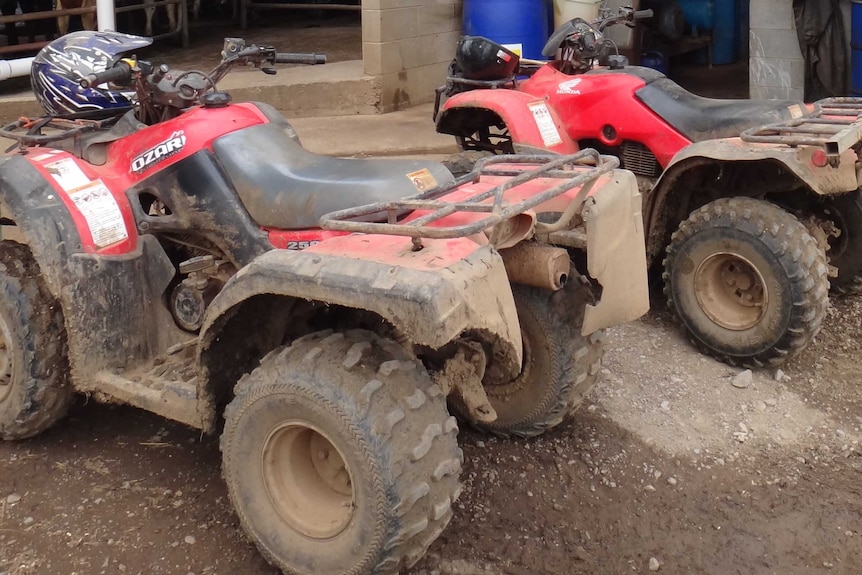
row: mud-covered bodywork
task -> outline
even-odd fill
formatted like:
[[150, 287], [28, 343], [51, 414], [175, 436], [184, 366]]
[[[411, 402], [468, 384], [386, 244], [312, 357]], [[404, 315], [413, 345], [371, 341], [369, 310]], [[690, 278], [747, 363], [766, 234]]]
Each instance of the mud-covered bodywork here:
[[652, 262], [661, 256], [673, 229], [695, 209], [713, 199], [726, 196], [729, 189], [741, 195], [774, 197], [774, 201], [794, 203], [794, 192], [826, 196], [852, 192], [862, 187], [862, 175], [858, 167], [859, 157], [854, 149], [843, 150], [835, 162], [828, 163], [815, 156], [823, 153], [819, 147], [809, 146], [794, 147], [745, 142], [739, 138], [694, 143], [678, 152], [658, 180], [646, 195], [644, 205], [648, 260]]
[[498, 372], [511, 378], [520, 371], [522, 351], [518, 319], [503, 261], [497, 251], [466, 238], [430, 241], [422, 251], [413, 251], [410, 239], [390, 236], [353, 235], [331, 239], [303, 251], [275, 250], [263, 255], [237, 273], [213, 302], [201, 334], [199, 350], [202, 373], [199, 389], [203, 421], [214, 421], [219, 376], [229, 370], [237, 342], [230, 337], [230, 323], [238, 321], [247, 303], [263, 294], [287, 298], [287, 306], [297, 308], [308, 302], [365, 310], [377, 316], [413, 345], [436, 351], [461, 338], [477, 341], [486, 346]]
[[107, 257], [84, 253], [81, 236], [69, 211], [56, 190], [23, 156], [0, 158], [0, 188], [2, 195], [3, 216], [15, 222], [38, 263], [48, 289], [63, 306], [73, 380], [83, 380], [101, 370], [127, 366], [132, 358], [145, 358], [180, 341], [182, 336], [168, 312], [158, 302], [175, 273], [174, 268], [154, 237], [140, 238], [135, 248], [129, 254]]
[[[274, 222], [279, 228], [265, 228], [253, 218], [229, 172], [217, 152], [228, 154], [226, 147], [181, 150], [181, 157], [172, 156], [158, 169], [137, 175], [128, 159], [137, 157], [133, 142], [122, 139], [109, 146], [120, 146], [121, 159], [97, 167], [65, 150], [40, 150], [0, 158], [0, 191], [5, 222], [17, 225], [45, 280], [46, 286], [63, 310], [73, 387], [103, 400], [125, 402], [208, 431], [214, 430], [220, 403], [230, 397], [234, 384], [269, 352], [305, 334], [322, 329], [369, 329], [399, 342], [423, 358], [430, 372], [445, 372], [458, 354], [478, 357], [487, 381], [510, 381], [520, 373], [523, 355], [520, 327], [506, 265], [500, 251], [536, 237], [542, 245], [541, 230], [569, 235], [550, 249], [558, 260], [569, 262], [568, 247], [583, 251], [587, 257], [577, 275], [588, 273], [595, 297], [588, 301], [582, 328], [584, 335], [641, 316], [648, 308], [638, 191], [630, 174], [601, 162], [596, 151], [584, 151], [576, 161], [564, 156], [541, 177], [530, 164], [505, 166], [483, 179], [454, 181], [443, 166], [417, 161], [370, 164], [381, 182], [393, 181], [393, 199], [426, 187], [453, 195], [488, 192], [497, 186], [510, 190], [518, 203], [543, 198], [496, 221], [505, 238], [470, 219], [484, 215], [468, 209], [445, 225], [474, 224], [473, 232], [422, 241], [388, 233], [351, 234], [317, 228], [295, 229], [301, 249], [274, 249], [272, 233], [287, 230], [294, 210], [286, 209]], [[365, 195], [350, 196], [346, 182], [339, 193], [320, 183], [302, 202], [333, 209], [369, 200]], [[422, 218], [422, 210], [412, 207], [393, 211], [388, 218], [398, 226]], [[144, 147], [176, 133], [163, 125], [145, 129]], [[262, 130], [254, 126], [237, 129], [223, 141], [241, 143]], [[552, 229], [544, 222], [568, 213], [563, 227]], [[186, 322], [184, 305], [194, 308], [201, 323]], [[112, 218], [116, 236], [102, 238], [106, 218]], [[317, 156], [315, 174], [325, 173], [327, 159]], [[276, 178], [267, 185], [276, 205], [279, 200]], [[332, 160], [345, 179], [352, 165]], [[379, 210], [363, 221], [382, 226]], [[569, 266], [562, 266], [558, 278], [569, 275]], [[283, 125], [269, 130], [276, 137]]]
[[602, 286], [601, 297], [597, 303], [586, 307], [582, 333], [587, 334], [639, 318], [649, 310], [649, 299], [647, 276], [647, 263], [644, 257], [644, 235], [641, 197], [634, 176], [627, 171], [615, 171], [612, 178], [602, 185], [601, 192], [589, 197], [582, 210], [587, 236], [587, 264], [589, 275]]
[[[275, 313], [297, 302], [312, 303], [319, 309], [339, 307], [367, 311], [415, 345], [434, 351], [462, 337], [485, 344], [500, 373], [517, 374], [521, 360], [520, 331], [506, 272], [499, 253], [466, 238], [433, 242], [420, 252], [412, 252], [409, 240], [384, 236], [349, 236], [334, 238], [303, 251], [273, 250], [240, 205], [219, 212], [212, 203], [229, 201], [232, 190], [206, 152], [199, 152], [118, 196], [136, 223], [128, 226], [130, 248], [120, 255], [88, 253], [81, 231], [59, 189], [23, 155], [0, 159], [3, 218], [15, 223], [32, 252], [49, 289], [64, 310], [72, 384], [79, 390], [135, 405], [196, 427], [214, 430], [216, 404], [222, 390], [210, 380], [232, 371], [223, 364], [234, 360], [241, 369], [285, 340], [291, 316]], [[179, 328], [164, 302], [176, 284], [177, 268], [159, 238], [161, 234], [176, 235], [193, 228], [216, 247], [225, 244], [224, 254], [240, 270], [209, 306], [201, 337]], [[219, 332], [243, 303], [269, 295], [279, 298], [247, 318], [256, 323], [241, 339], [257, 344], [241, 358], [235, 352], [243, 345]], [[170, 214], [160, 216], [141, 208], [147, 196], [171, 207]], [[278, 325], [264, 326], [265, 318]]]

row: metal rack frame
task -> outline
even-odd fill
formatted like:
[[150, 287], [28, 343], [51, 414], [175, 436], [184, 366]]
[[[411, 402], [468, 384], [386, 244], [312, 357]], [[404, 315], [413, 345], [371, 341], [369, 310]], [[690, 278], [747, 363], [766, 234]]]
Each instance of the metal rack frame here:
[[[479, 233], [529, 210], [576, 187], [582, 186], [573, 203], [582, 199], [599, 177], [618, 167], [620, 160], [611, 156], [604, 156], [592, 149], [586, 149], [574, 154], [565, 156], [529, 155], [506, 155], [489, 157], [479, 161], [472, 172], [454, 181], [419, 194], [395, 201], [375, 203], [328, 213], [320, 218], [321, 228], [331, 230], [412, 237], [415, 249], [421, 249], [421, 238], [436, 239], [464, 237]], [[507, 202], [505, 196], [508, 191], [537, 178], [555, 178], [561, 180], [559, 184], [518, 202]], [[510, 179], [485, 191], [480, 191], [454, 202], [447, 202], [442, 198], [466, 184], [478, 182], [482, 176], [504, 176]], [[485, 217], [468, 223], [449, 226], [433, 226], [432, 224], [456, 212], [485, 213]], [[415, 220], [398, 222], [398, 216], [414, 210], [429, 211]], [[357, 219], [386, 213], [387, 222], [356, 221]], [[538, 166], [529, 170], [513, 169], [513, 165]]]
[[779, 144], [793, 147], [800, 146], [812, 146], [821, 147], [826, 154], [830, 163], [834, 164], [838, 162], [841, 154], [857, 145], [862, 139], [862, 98], [846, 97], [834, 97], [816, 101], [814, 112], [801, 118], [750, 129], [742, 133], [741, 138], [744, 142], [754, 143]]

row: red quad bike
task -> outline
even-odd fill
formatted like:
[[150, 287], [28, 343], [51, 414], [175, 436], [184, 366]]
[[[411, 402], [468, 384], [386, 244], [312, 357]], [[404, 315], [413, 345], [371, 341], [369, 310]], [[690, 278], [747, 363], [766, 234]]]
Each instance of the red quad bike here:
[[232, 66], [251, 64], [272, 72], [275, 63], [309, 60], [228, 38], [223, 62], [210, 74], [149, 66], [130, 58], [80, 81], [94, 86], [109, 80], [135, 87], [137, 108], [115, 117], [23, 119], [3, 127], [1, 135], [19, 142], [0, 162], [3, 225], [15, 226], [24, 243], [0, 241], [0, 362], [0, 438], [27, 438], [49, 428], [65, 414], [75, 390], [107, 402], [128, 403], [211, 433], [225, 420], [221, 438], [224, 478], [242, 526], [269, 561], [289, 574], [391, 574], [415, 563], [446, 526], [459, 493], [462, 459], [453, 412], [474, 426], [502, 436], [532, 436], [558, 424], [579, 405], [596, 380], [602, 354], [602, 328], [640, 317], [649, 307], [640, 197], [633, 174], [616, 168], [619, 161], [589, 149], [562, 156], [500, 156], [481, 163], [474, 172], [456, 180], [440, 163], [333, 159], [305, 152], [287, 121], [271, 105], [233, 102], [214, 85]]
[[611, 55], [604, 67], [596, 64], [610, 49], [602, 34], [606, 27], [651, 15], [625, 8], [592, 24], [576, 18], [555, 30], [543, 53], [556, 60], [519, 67], [518, 57], [483, 37], [463, 37], [446, 86], [437, 91], [450, 95], [436, 117], [438, 132], [454, 135], [467, 154], [549, 151], [568, 155], [586, 146], [620, 158], [622, 167], [636, 173], [644, 201], [643, 210], [648, 262], [663, 265], [664, 290], [668, 303], [699, 348], [725, 362], [750, 366], [777, 365], [800, 352], [818, 332], [826, 312], [830, 275], [833, 293], [856, 292], [862, 285], [862, 205], [859, 152], [862, 145], [862, 98], [833, 98], [811, 105], [790, 101], [719, 100], [694, 96], [656, 70], [627, 65], [623, 57]]

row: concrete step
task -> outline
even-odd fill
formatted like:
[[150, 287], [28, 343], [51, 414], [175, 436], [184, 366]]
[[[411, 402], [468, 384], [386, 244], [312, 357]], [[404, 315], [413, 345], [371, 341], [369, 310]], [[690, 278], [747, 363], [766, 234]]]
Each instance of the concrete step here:
[[[298, 66], [281, 68], [276, 75], [268, 76], [256, 69], [238, 69], [219, 82], [219, 88], [229, 92], [236, 102], [254, 100], [269, 103], [290, 118], [366, 115], [379, 113], [380, 91], [379, 81], [373, 77], [365, 74], [362, 60], [335, 62], [322, 66]], [[35, 116], [42, 113], [31, 91], [26, 89], [2, 94], [3, 84], [0, 82], [0, 122], [9, 122], [21, 116]]]
[[290, 118], [342, 116], [378, 114], [381, 95], [379, 80], [365, 74], [362, 60], [335, 62], [321, 66], [302, 66], [280, 69], [278, 74], [270, 76], [253, 69], [237, 71], [229, 75], [219, 84], [219, 88], [230, 93], [235, 101], [245, 101], [254, 100], [269, 103]]

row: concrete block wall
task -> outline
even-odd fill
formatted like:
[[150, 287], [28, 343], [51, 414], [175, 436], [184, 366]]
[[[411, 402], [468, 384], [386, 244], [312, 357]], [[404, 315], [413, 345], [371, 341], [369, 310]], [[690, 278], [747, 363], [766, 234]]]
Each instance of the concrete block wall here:
[[454, 55], [454, 49], [461, 34], [462, 0], [362, 0], [363, 57], [365, 73], [380, 78], [380, 112], [388, 112], [427, 102], [434, 101], [434, 89], [445, 82], [447, 68]]
[[802, 100], [804, 88], [804, 63], [798, 41], [791, 0], [750, 0], [750, 64], [749, 68], [750, 84], [750, 97], [754, 99], [781, 99]]

